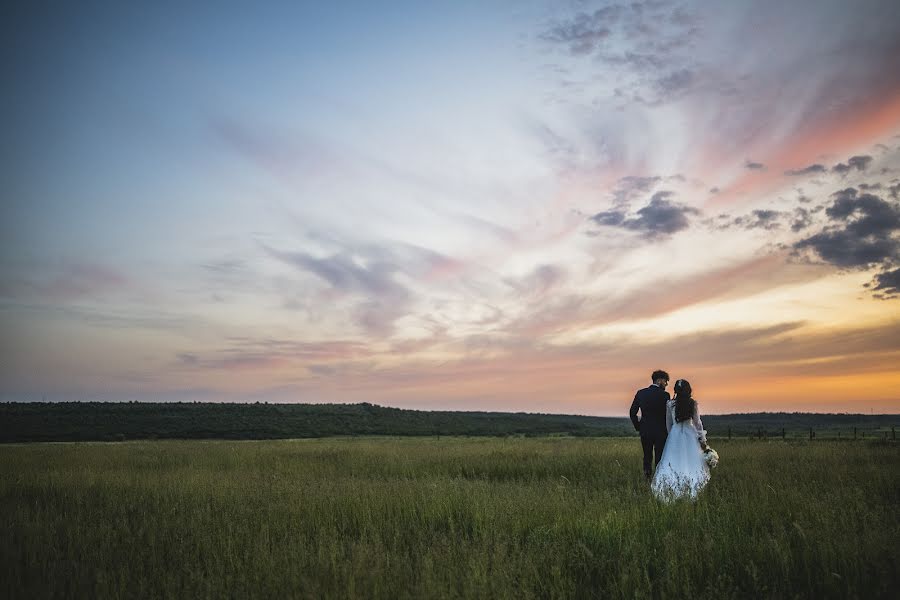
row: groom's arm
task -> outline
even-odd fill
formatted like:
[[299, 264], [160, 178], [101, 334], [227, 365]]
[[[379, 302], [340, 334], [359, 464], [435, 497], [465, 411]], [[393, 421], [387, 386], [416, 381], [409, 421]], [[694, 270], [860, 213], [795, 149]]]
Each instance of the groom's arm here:
[[639, 407], [637, 395], [636, 395], [630, 408], [629, 414], [632, 422], [634, 426], [635, 430], [640, 431], [640, 422], [638, 418], [638, 413]]

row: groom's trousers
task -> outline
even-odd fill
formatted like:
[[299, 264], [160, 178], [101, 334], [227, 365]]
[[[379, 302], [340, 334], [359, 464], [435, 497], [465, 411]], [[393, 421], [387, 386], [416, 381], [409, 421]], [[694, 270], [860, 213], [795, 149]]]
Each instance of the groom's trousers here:
[[650, 479], [651, 473], [651, 465], [656, 466], [660, 461], [663, 450], [667, 437], [667, 433], [660, 433], [653, 435], [640, 435], [643, 451], [643, 467], [645, 476]]

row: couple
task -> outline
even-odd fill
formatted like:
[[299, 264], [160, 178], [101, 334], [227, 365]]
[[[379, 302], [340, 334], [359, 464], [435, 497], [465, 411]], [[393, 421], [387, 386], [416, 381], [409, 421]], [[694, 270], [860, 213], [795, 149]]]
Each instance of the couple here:
[[[697, 403], [692, 397], [692, 391], [689, 382], [683, 379], [677, 380], [674, 387], [675, 399], [670, 399], [669, 393], [665, 391], [669, 381], [669, 374], [658, 369], [651, 374], [652, 385], [637, 392], [630, 409], [630, 417], [640, 436], [643, 449], [643, 465], [645, 477], [651, 482], [651, 488], [655, 496], [665, 501], [686, 496], [694, 500], [709, 480], [709, 469], [703, 454], [706, 447], [706, 433], [701, 422]], [[656, 469], [651, 480], [651, 466], [654, 453]]]

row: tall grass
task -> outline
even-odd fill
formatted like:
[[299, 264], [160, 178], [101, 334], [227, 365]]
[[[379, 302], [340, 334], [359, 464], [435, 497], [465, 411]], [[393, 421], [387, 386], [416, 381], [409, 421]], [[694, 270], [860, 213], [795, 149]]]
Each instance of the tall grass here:
[[698, 502], [663, 505], [651, 498], [641, 474], [639, 442], [635, 439], [538, 438], [366, 438], [253, 442], [151, 442], [0, 446], [0, 593], [5, 597], [181, 597], [414, 598], [433, 597], [562, 598], [892, 597], [898, 586], [900, 523], [900, 449], [895, 443], [714, 441], [723, 460]]

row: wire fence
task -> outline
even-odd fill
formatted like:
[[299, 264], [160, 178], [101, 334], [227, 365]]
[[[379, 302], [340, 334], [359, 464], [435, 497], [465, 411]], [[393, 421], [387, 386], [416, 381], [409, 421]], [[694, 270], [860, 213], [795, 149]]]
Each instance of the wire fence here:
[[726, 432], [717, 434], [711, 432], [710, 437], [716, 438], [739, 439], [751, 438], [760, 440], [773, 439], [791, 440], [806, 439], [811, 441], [818, 440], [875, 440], [896, 441], [896, 430], [894, 425], [889, 428], [881, 428], [867, 429], [856, 427], [843, 429], [837, 428], [817, 429], [812, 427], [803, 429], [785, 427], [778, 429], [765, 428], [749, 429], [743, 428], [739, 429], [728, 427]]

